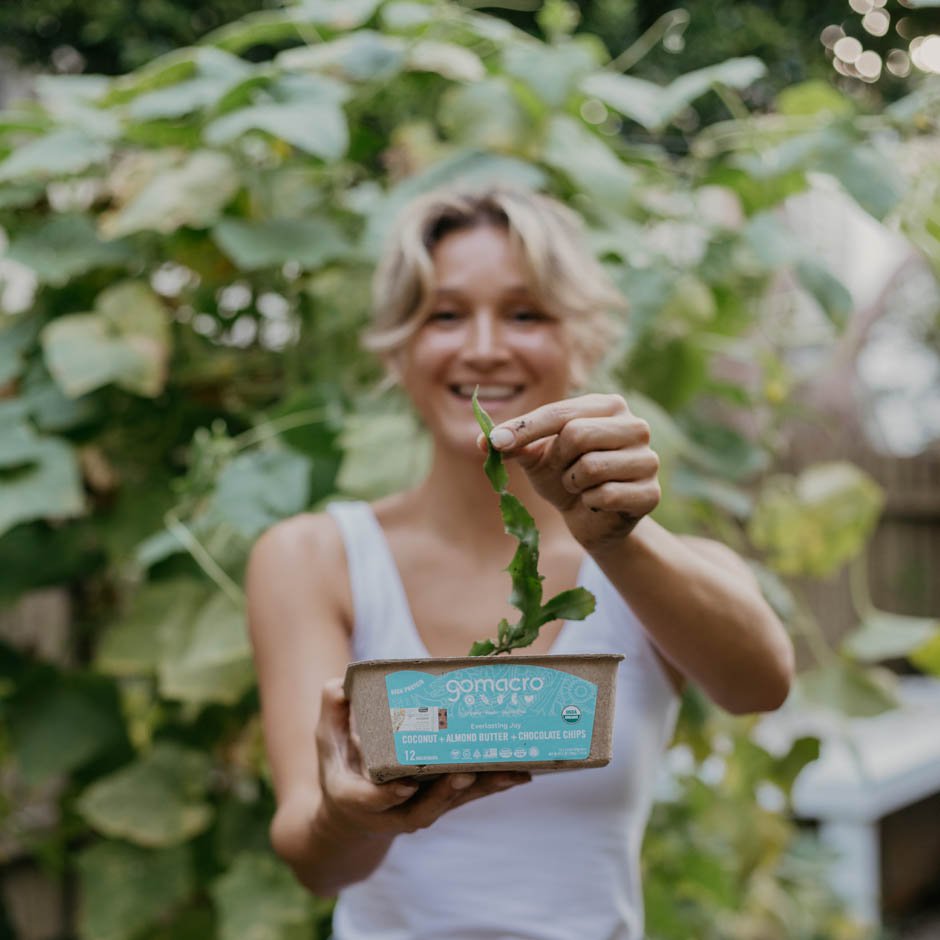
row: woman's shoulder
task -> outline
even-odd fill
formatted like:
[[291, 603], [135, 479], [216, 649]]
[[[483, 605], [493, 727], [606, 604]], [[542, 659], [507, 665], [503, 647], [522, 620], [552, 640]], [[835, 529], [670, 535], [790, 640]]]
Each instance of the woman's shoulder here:
[[335, 555], [335, 551], [341, 543], [341, 535], [335, 522], [328, 512], [304, 512], [281, 520], [268, 528], [258, 539], [252, 549], [252, 557], [269, 557], [279, 560], [285, 559], [298, 560], [298, 556], [306, 556]]

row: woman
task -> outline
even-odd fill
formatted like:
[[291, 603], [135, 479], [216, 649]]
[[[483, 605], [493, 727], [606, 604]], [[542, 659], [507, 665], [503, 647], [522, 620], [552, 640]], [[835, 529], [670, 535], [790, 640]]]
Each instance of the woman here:
[[[443, 937], [636, 940], [643, 936], [639, 851], [659, 762], [672, 732], [681, 684], [689, 678], [732, 713], [774, 709], [786, 698], [793, 670], [791, 644], [743, 561], [726, 547], [705, 539], [673, 536], [648, 516], [661, 499], [648, 427], [618, 395], [571, 395], [610, 344], [609, 308], [621, 301], [599, 265], [581, 246], [578, 219], [547, 196], [498, 188], [484, 192], [442, 190], [421, 198], [404, 215], [390, 240], [375, 281], [376, 325], [369, 340], [409, 396], [434, 442], [430, 475], [415, 488], [369, 504], [335, 504], [322, 514], [297, 516], [268, 530], [254, 549], [248, 571], [249, 612], [278, 807], [271, 829], [273, 845], [311, 892], [339, 896], [334, 922], [336, 940], [439, 940]], [[419, 785], [409, 780], [373, 785], [360, 771], [341, 678], [350, 659], [463, 655], [510, 613], [506, 571], [516, 541], [504, 533], [496, 501], [480, 464], [486, 447], [470, 407], [476, 386], [482, 403], [498, 425], [490, 437], [508, 461], [511, 491], [528, 507], [540, 531], [545, 597], [582, 583], [597, 595], [598, 609], [586, 621], [548, 624], [528, 652], [621, 652], [612, 762], [606, 768], [538, 775], [504, 771], [449, 774]]]

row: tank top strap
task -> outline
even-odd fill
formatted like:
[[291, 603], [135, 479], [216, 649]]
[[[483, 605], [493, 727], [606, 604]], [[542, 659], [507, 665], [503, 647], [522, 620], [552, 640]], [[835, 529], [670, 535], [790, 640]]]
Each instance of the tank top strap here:
[[340, 531], [346, 555], [354, 618], [352, 645], [353, 658], [357, 660], [405, 657], [421, 654], [414, 650], [414, 629], [411, 613], [398, 570], [384, 534], [371, 506], [364, 501], [330, 502], [325, 510], [335, 521]]

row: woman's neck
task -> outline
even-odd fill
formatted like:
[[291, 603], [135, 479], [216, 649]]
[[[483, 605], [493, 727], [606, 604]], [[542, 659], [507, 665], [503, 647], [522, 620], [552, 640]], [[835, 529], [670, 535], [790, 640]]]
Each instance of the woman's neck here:
[[[457, 539], [475, 552], [486, 553], [497, 551], [504, 554], [507, 543], [512, 541], [503, 529], [498, 498], [483, 471], [484, 454], [476, 458], [437, 447], [435, 451], [429, 475], [419, 486], [407, 494], [413, 518], [420, 517], [426, 527], [438, 531], [450, 540]], [[558, 511], [535, 491], [523, 469], [512, 461], [506, 461], [510, 479], [508, 489], [528, 508], [542, 537], [543, 544], [554, 538], [567, 536], [567, 529]]]

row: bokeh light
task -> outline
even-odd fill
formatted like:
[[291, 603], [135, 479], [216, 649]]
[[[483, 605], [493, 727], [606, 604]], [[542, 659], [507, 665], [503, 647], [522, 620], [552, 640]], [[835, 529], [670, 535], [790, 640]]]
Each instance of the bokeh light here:
[[861, 56], [863, 49], [861, 42], [856, 38], [848, 36], [844, 36], [837, 41], [834, 45], [833, 50], [838, 59], [847, 64], [854, 64], [857, 59]]

